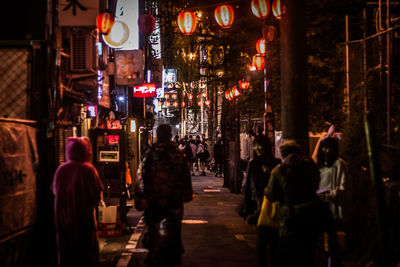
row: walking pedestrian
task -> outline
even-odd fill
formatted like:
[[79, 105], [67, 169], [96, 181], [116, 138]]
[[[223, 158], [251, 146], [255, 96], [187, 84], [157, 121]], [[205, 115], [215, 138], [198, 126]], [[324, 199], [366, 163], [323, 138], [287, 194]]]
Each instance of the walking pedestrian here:
[[102, 197], [103, 186], [96, 170], [90, 162], [92, 150], [90, 142], [88, 138], [71, 137], [66, 140], [66, 162], [57, 168], [52, 185], [52, 190], [55, 196], [54, 208], [55, 216], [55, 224], [57, 236], [58, 260], [58, 266], [99, 266], [99, 247], [97, 235], [97, 223], [95, 213], [95, 207], [97, 207]]
[[318, 149], [317, 160], [317, 164], [320, 175], [320, 180], [318, 192], [318, 196], [324, 201], [328, 202], [334, 223], [334, 229], [327, 235], [331, 254], [332, 260], [337, 261], [339, 257], [338, 242], [338, 237], [341, 237], [340, 243], [344, 246], [346, 233], [346, 219], [348, 212], [349, 205], [349, 200], [348, 173], [346, 164], [342, 159], [338, 157], [339, 149], [339, 145], [336, 139], [331, 137], [327, 137], [321, 141]]
[[[249, 161], [248, 166], [246, 171], [247, 175], [247, 179], [244, 189], [244, 198], [245, 200], [242, 213], [246, 220], [249, 224], [255, 225], [258, 219], [264, 195], [265, 188], [270, 178], [271, 171], [280, 161], [273, 156], [271, 144], [266, 136], [261, 135], [256, 137], [253, 144], [254, 154], [253, 159]], [[263, 226], [257, 226], [257, 250], [259, 266], [277, 266], [276, 261], [276, 257], [278, 245], [278, 232], [276, 228], [274, 228]]]
[[198, 152], [199, 146], [201, 142], [199, 134], [198, 136], [197, 134], [195, 138], [196, 150], [196, 161], [195, 163], [196, 171], [199, 171], [199, 165], [200, 167], [199, 161], [199, 157]]
[[194, 141], [191, 137], [190, 139], [190, 148], [191, 146], [193, 156], [192, 157], [190, 163], [191, 161], [190, 166], [190, 170], [193, 176], [195, 175], [194, 170], [193, 164], [196, 164], [197, 160], [197, 145], [195, 143], [195, 139]]
[[283, 159], [282, 163], [275, 167], [272, 171], [268, 185], [265, 192], [269, 201], [278, 201], [280, 214], [279, 245], [278, 262], [279, 266], [284, 266], [309, 267], [314, 266], [314, 260], [317, 236], [321, 224], [329, 211], [317, 197], [316, 192], [319, 182], [319, 176], [317, 168], [312, 159], [304, 154], [298, 144], [293, 141], [288, 141], [279, 146]]
[[197, 148], [197, 153], [200, 163], [201, 172], [200, 176], [206, 176], [206, 172], [205, 171], [207, 164], [208, 159], [210, 156], [209, 152], [207, 148], [207, 144], [200, 142], [200, 143]]
[[143, 246], [149, 250], [146, 261], [149, 266], [172, 266], [180, 264], [181, 256], [184, 251], [181, 239], [181, 222], [183, 215], [184, 202], [188, 202], [192, 200], [192, 188], [191, 179], [186, 159], [182, 151], [179, 150], [176, 143], [171, 141], [171, 127], [166, 124], [162, 124], [156, 129], [157, 137], [157, 141], [146, 154], [141, 165], [138, 177], [139, 181], [139, 185], [136, 189], [136, 197], [140, 196], [146, 204], [145, 205], [144, 217], [148, 230], [143, 240]]

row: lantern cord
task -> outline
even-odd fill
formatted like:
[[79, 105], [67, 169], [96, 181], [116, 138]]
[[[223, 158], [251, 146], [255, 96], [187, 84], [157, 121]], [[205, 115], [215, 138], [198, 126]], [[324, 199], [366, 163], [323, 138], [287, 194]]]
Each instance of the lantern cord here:
[[220, 3], [216, 3], [207, 5], [197, 6], [186, 9], [186, 10], [191, 11], [189, 10], [200, 9], [206, 9], [212, 7], [220, 6], [226, 4], [233, 4], [242, 2], [246, 2], [242, 0], [234, 0], [232, 1], [227, 1]]

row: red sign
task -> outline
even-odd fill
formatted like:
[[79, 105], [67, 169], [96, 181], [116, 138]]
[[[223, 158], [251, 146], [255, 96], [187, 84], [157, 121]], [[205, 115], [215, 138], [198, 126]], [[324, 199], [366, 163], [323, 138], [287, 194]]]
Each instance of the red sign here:
[[153, 83], [145, 83], [139, 86], [134, 86], [133, 89], [133, 97], [143, 98], [144, 97], [156, 97], [156, 85]]
[[107, 135], [106, 137], [108, 141], [108, 144], [118, 144], [119, 140], [119, 136], [117, 135]]

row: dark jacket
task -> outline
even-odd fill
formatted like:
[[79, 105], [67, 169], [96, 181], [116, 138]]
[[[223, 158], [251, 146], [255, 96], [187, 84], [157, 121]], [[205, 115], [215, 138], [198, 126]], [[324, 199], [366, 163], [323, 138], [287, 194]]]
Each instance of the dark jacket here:
[[176, 143], [172, 142], [160, 142], [154, 144], [151, 148], [145, 155], [142, 164], [143, 193], [149, 207], [154, 208], [172, 209], [181, 207], [183, 203], [192, 200], [192, 186], [190, 173], [187, 164], [187, 160], [183, 152], [178, 149]]
[[273, 169], [271, 175], [268, 185], [265, 191], [267, 198], [271, 201], [278, 201], [280, 204], [280, 214], [282, 221], [280, 231], [280, 236], [287, 236], [293, 234], [298, 230], [300, 226], [304, 226], [300, 221], [304, 222], [304, 219], [311, 222], [318, 211], [318, 207], [319, 203], [316, 194], [319, 182], [319, 177], [317, 168], [312, 159], [304, 155], [294, 153], [284, 158], [283, 162]]
[[191, 178], [185, 154], [179, 150], [175, 142], [160, 142], [153, 145], [150, 150], [146, 153], [141, 165], [141, 174], [137, 176], [141, 179], [139, 188], [136, 189], [136, 194], [141, 194], [147, 203], [144, 215], [144, 219], [148, 227], [148, 231], [144, 236], [142, 243], [145, 248], [150, 249], [146, 260], [149, 266], [172, 266], [179, 263], [184, 250], [181, 239], [181, 222], [183, 215], [183, 203], [192, 200], [192, 189]]

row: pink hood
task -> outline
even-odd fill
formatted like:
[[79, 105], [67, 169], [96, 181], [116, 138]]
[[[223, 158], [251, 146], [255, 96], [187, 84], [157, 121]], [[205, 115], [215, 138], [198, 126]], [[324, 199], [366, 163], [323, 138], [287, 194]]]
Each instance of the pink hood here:
[[66, 159], [68, 160], [72, 160], [82, 162], [90, 162], [92, 153], [91, 145], [90, 140], [86, 137], [69, 137], [66, 142]]

